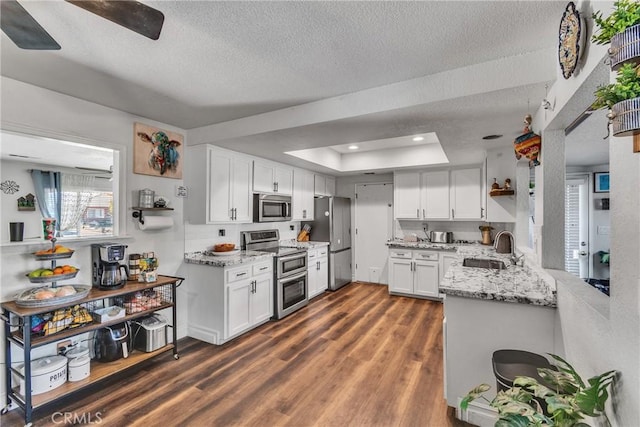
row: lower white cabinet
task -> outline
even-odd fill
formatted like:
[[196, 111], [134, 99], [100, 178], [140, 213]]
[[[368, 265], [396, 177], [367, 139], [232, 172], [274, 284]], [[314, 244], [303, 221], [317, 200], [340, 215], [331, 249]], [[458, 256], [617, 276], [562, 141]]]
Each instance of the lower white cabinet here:
[[249, 263], [225, 267], [217, 267], [199, 264], [188, 264], [187, 276], [190, 281], [189, 288], [188, 335], [199, 340], [219, 345], [269, 320], [273, 315], [273, 259], [268, 259]]
[[310, 299], [321, 294], [328, 289], [328, 276], [329, 272], [328, 263], [328, 246], [308, 250], [308, 276], [307, 280], [308, 286], [308, 298]]
[[390, 248], [389, 265], [389, 292], [392, 294], [399, 294], [432, 298], [439, 298], [439, 293], [438, 289], [440, 277], [439, 273], [440, 267], [440, 261], [438, 252], [421, 250], [402, 249]]

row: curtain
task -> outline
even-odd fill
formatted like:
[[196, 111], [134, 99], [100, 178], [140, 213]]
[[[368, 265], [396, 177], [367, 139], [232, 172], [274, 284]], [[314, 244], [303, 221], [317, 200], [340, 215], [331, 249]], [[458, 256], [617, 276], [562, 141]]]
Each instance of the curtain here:
[[52, 218], [56, 219], [56, 230], [60, 231], [61, 213], [62, 202], [61, 191], [61, 173], [59, 172], [36, 170], [32, 170], [31, 174], [35, 190], [37, 203], [39, 207], [40, 211], [44, 218]]
[[84, 213], [93, 197], [97, 194], [93, 190], [95, 179], [94, 175], [77, 175], [62, 173], [62, 205], [60, 227], [62, 231], [76, 228]]

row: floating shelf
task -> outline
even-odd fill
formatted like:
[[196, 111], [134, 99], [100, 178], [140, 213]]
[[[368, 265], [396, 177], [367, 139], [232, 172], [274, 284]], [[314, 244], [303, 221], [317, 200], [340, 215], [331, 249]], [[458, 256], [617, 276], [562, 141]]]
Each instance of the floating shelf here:
[[514, 195], [516, 191], [512, 190], [500, 189], [494, 189], [496, 190], [491, 190], [489, 194], [492, 197], [503, 196]]
[[131, 207], [134, 211], [132, 214], [133, 217], [138, 219], [141, 224], [144, 224], [144, 221], [142, 212], [145, 211], [171, 211], [175, 210], [173, 208], [163, 207]]

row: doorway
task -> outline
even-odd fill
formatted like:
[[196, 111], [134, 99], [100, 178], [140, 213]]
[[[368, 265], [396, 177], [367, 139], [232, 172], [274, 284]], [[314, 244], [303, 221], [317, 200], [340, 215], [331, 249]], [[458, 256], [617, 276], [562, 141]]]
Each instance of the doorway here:
[[382, 284], [388, 284], [388, 253], [386, 242], [392, 237], [393, 215], [393, 183], [374, 183], [372, 184], [356, 184], [355, 213], [355, 280], [359, 281]]
[[583, 279], [590, 277], [589, 264], [589, 175], [582, 176], [568, 176], [566, 180], [565, 201], [565, 270]]

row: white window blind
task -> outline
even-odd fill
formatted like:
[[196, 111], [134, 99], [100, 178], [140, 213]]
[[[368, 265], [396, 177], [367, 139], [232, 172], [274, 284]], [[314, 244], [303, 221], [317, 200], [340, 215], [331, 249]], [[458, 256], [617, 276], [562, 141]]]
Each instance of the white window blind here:
[[567, 184], [565, 194], [565, 270], [579, 277], [580, 271], [579, 259], [575, 251], [579, 250], [580, 240], [580, 186], [576, 184]]

